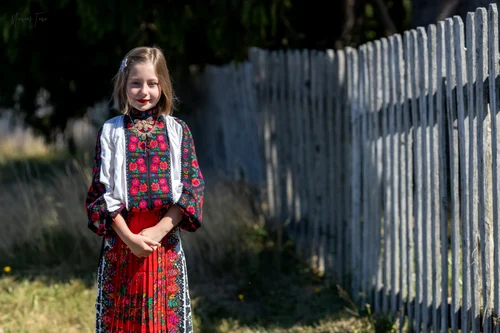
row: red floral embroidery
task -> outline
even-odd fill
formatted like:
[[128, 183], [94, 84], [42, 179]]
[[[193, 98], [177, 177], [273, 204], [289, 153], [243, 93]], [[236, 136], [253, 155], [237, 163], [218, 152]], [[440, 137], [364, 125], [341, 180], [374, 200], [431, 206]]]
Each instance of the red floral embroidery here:
[[181, 124], [183, 130], [182, 147], [182, 173], [181, 171], [182, 178], [183, 190], [180, 198], [177, 203], [183, 212], [183, 217], [179, 225], [183, 229], [189, 231], [195, 231], [200, 227], [202, 220], [203, 197], [204, 189], [204, 179], [198, 164], [194, 141], [190, 130], [186, 123], [179, 119], [175, 118], [178, 123]]
[[85, 202], [85, 207], [87, 214], [88, 220], [87, 224], [90, 230], [101, 236], [115, 233], [111, 226], [112, 220], [125, 206], [123, 205], [117, 210], [111, 213], [108, 210], [104, 195], [106, 191], [104, 184], [100, 182], [101, 164], [102, 163], [101, 156], [101, 142], [102, 128], [97, 132], [95, 150], [92, 180], [88, 190]]
[[130, 190], [130, 194], [133, 196], [137, 196], [139, 192], [139, 188], [137, 187], [131, 187]]

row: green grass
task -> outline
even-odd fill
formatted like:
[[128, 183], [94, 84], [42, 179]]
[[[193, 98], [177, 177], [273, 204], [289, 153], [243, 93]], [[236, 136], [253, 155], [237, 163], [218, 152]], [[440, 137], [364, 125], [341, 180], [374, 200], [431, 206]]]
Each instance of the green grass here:
[[[258, 264], [252, 268], [245, 266], [237, 267], [224, 278], [213, 280], [209, 279], [191, 284], [191, 291], [194, 315], [195, 332], [201, 333], [230, 332], [241, 333], [274, 332], [374, 332], [373, 324], [367, 316], [359, 317], [351, 313], [358, 311], [352, 308], [349, 301], [340, 297], [337, 286], [327, 284], [294, 257], [292, 248], [285, 248], [280, 258], [282, 267], [287, 267], [281, 271], [275, 271], [273, 262], [267, 260], [275, 249], [269, 247], [256, 254]], [[92, 332], [94, 321], [94, 302], [96, 289], [94, 283], [89, 283], [94, 277], [66, 280], [50, 272], [40, 272], [33, 278], [29, 278], [27, 272], [17, 272], [14, 268], [0, 278], [0, 327], [6, 332]]]

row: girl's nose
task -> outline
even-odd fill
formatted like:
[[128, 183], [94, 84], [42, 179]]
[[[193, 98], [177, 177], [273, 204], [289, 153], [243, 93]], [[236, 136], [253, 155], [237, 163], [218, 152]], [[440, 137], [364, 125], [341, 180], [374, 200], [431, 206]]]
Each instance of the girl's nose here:
[[145, 84], [141, 87], [140, 91], [143, 95], [144, 94], [147, 92], [147, 84]]

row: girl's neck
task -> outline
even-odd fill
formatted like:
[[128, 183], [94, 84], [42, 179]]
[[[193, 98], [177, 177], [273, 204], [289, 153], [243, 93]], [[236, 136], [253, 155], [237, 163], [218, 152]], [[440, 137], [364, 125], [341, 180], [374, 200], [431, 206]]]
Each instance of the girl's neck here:
[[129, 112], [131, 116], [135, 119], [145, 119], [149, 117], [151, 117], [156, 118], [158, 114], [158, 107], [156, 106], [153, 107], [147, 110], [142, 111], [132, 107]]

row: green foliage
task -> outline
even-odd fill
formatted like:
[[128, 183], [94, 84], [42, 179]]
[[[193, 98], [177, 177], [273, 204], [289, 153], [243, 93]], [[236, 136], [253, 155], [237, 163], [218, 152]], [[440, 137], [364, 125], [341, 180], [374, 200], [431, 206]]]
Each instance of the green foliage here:
[[[82, 116], [90, 106], [103, 100], [110, 100], [112, 88], [111, 81], [118, 69], [122, 58], [129, 49], [141, 45], [157, 45], [165, 51], [174, 79], [174, 89], [189, 77], [189, 65], [223, 64], [232, 61], [246, 60], [249, 47], [259, 47], [271, 49], [298, 48], [322, 49], [341, 47], [347, 40], [351, 44], [379, 37], [384, 33], [375, 10], [370, 11], [356, 10], [355, 19], [363, 24], [351, 31], [344, 31], [345, 16], [344, 1], [337, 5], [336, 10], [331, 10], [329, 2], [314, 3], [303, 0], [210, 0], [164, 1], [73, 0], [33, 1], [25, 0], [4, 4], [0, 20], [1, 39], [0, 58], [4, 71], [0, 85], [0, 107], [13, 108], [25, 117], [26, 124], [34, 128], [48, 139], [54, 139], [57, 132], [64, 129], [69, 118]], [[50, 112], [37, 113], [42, 106], [37, 96], [42, 88], [47, 94], [46, 106], [52, 108]], [[388, 2], [394, 17], [402, 16], [397, 6], [402, 0]]]

